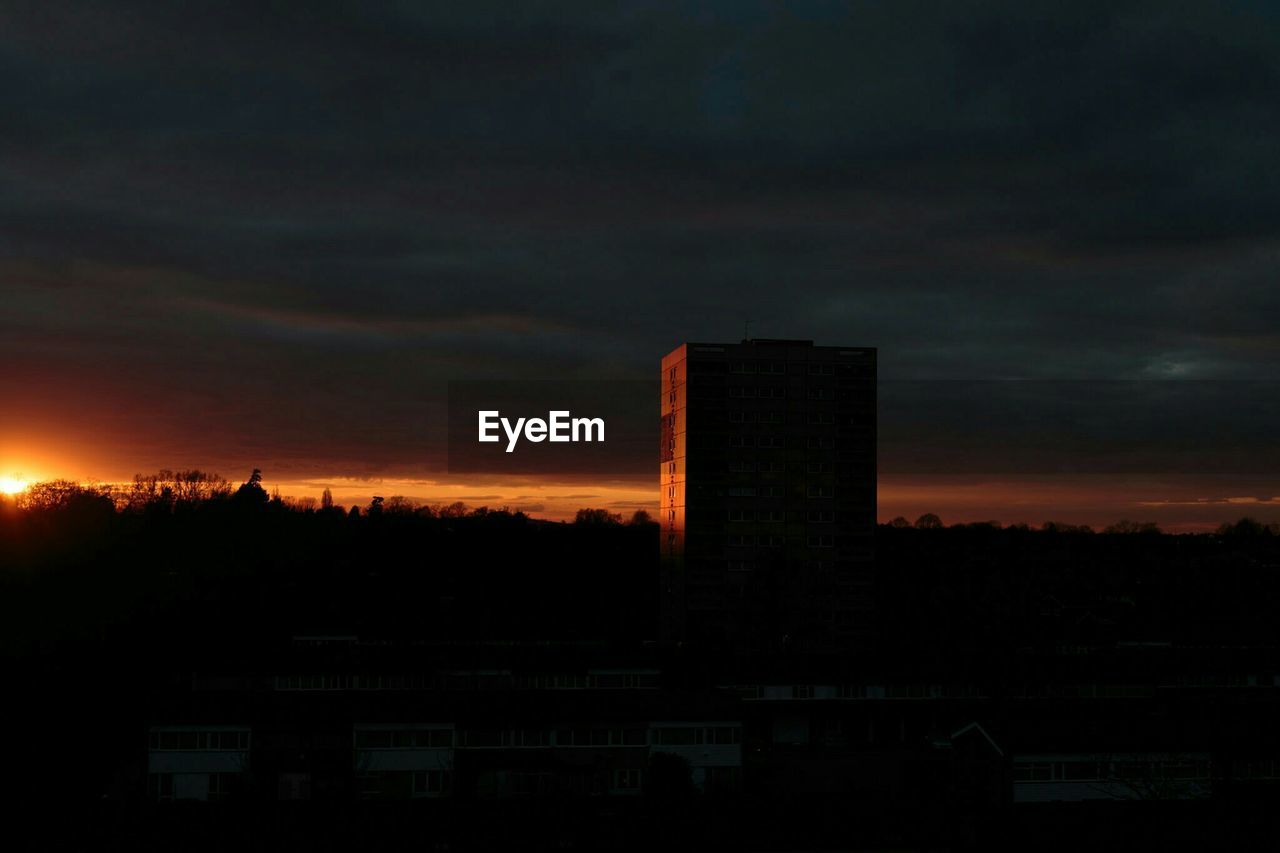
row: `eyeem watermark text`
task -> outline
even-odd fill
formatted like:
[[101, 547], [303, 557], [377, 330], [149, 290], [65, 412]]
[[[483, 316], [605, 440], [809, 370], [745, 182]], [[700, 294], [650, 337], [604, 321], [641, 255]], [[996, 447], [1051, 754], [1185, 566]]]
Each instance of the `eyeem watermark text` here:
[[507, 440], [506, 453], [512, 453], [521, 437], [531, 442], [549, 441], [554, 443], [571, 442], [604, 442], [604, 418], [573, 418], [568, 410], [549, 410], [547, 418], [517, 418], [514, 422], [502, 416], [498, 410], [479, 410], [478, 415], [478, 441], [482, 443], [495, 443], [500, 441], [499, 428], [505, 433]]

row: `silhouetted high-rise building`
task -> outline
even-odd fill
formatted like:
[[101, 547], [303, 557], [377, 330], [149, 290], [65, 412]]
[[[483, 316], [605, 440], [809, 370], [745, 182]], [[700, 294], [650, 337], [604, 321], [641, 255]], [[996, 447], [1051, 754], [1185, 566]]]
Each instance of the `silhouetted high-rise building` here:
[[789, 648], [822, 651], [854, 650], [865, 646], [872, 629], [874, 538], [876, 515], [876, 350], [869, 348], [815, 346], [812, 341], [755, 339], [736, 344], [687, 342], [663, 357], [661, 414], [662, 635], [664, 639], [747, 650]]

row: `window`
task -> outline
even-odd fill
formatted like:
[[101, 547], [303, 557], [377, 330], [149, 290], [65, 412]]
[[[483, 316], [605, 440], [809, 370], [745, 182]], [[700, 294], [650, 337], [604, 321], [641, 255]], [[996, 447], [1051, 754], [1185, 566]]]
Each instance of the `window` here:
[[1056, 764], [1055, 768], [1056, 774], [1055, 778], [1065, 781], [1093, 781], [1100, 780], [1105, 778], [1103, 765], [1095, 761], [1069, 761]]
[[243, 778], [240, 773], [219, 772], [209, 773], [208, 782], [208, 800], [213, 801], [224, 800], [231, 797], [241, 790]]
[[726, 544], [731, 547], [747, 547], [755, 545], [755, 536], [748, 534], [731, 534], [726, 537]]
[[778, 461], [764, 462], [759, 463], [758, 469], [760, 473], [773, 474], [785, 472], [785, 464]]
[[702, 729], [690, 727], [672, 728], [661, 728], [654, 730], [654, 743], [659, 745], [674, 746], [695, 745], [701, 742]]
[[729, 437], [729, 447], [734, 448], [746, 448], [754, 446], [753, 436], [734, 435]]
[[758, 521], [766, 523], [782, 523], [785, 519], [785, 513], [780, 510], [767, 510], [761, 512], [758, 517]]
[[158, 751], [241, 751], [249, 748], [249, 730], [223, 731], [194, 731], [165, 730], [149, 732], [149, 748]]
[[1162, 762], [1161, 771], [1164, 779], [1201, 779], [1209, 777], [1208, 762], [1188, 759]]
[[534, 796], [550, 793], [554, 787], [554, 780], [551, 773], [539, 771], [513, 771], [507, 773], [508, 789], [511, 794], [519, 796]]
[[759, 448], [775, 449], [784, 447], [784, 439], [780, 436], [771, 436], [765, 435], [759, 437], [758, 444]]
[[750, 561], [727, 561], [727, 570], [731, 572], [749, 572], [754, 570], [755, 566], [754, 562]]
[[1053, 775], [1053, 765], [1048, 762], [1017, 762], [1014, 767], [1014, 781], [1052, 781]]
[[738, 727], [723, 726], [719, 727], [709, 727], [706, 731], [706, 744], [727, 745], [739, 744], [741, 741], [741, 729]]
[[392, 733], [389, 731], [360, 731], [356, 733], [356, 747], [364, 749], [380, 749], [391, 748], [392, 744]]
[[811, 363], [808, 367], [808, 371], [809, 375], [815, 375], [828, 376], [834, 374], [834, 365], [830, 364], [821, 364]]
[[834, 415], [830, 413], [818, 412], [818, 413], [808, 413], [806, 420], [809, 425], [833, 425], [835, 421]]
[[780, 386], [760, 387], [758, 394], [759, 398], [774, 399], [784, 399], [786, 396], [786, 389]]
[[829, 486], [814, 486], [812, 485], [807, 488], [807, 496], [810, 498], [828, 498], [833, 497], [833, 489]]
[[760, 364], [759, 372], [763, 374], [782, 375], [786, 373], [786, 363], [773, 361], [774, 362], [764, 362]]
[[728, 470], [732, 473], [750, 473], [755, 472], [756, 468], [755, 462], [751, 461], [731, 461], [728, 466]]
[[756, 421], [756, 413], [738, 410], [729, 412], [729, 419], [731, 423], [752, 423]]
[[825, 450], [834, 449], [834, 439], [827, 437], [810, 436], [807, 440], [807, 449], [820, 449]]
[[625, 791], [632, 791], [640, 789], [642, 785], [642, 771], [638, 768], [625, 768], [615, 770], [613, 776], [613, 783], [612, 787], [616, 790]]
[[412, 786], [412, 793], [414, 797], [423, 796], [439, 795], [447, 792], [451, 786], [451, 773], [446, 770], [413, 771]]
[[732, 398], [755, 398], [757, 395], [757, 388], [748, 386], [730, 386], [728, 395]]
[[645, 730], [641, 728], [605, 727], [591, 728], [582, 727], [556, 730], [555, 745], [560, 747], [605, 746], [643, 746], [647, 743]]
[[813, 400], [828, 400], [833, 399], [833, 393], [831, 389], [823, 388], [810, 388], [808, 391], [808, 399]]
[[303, 690], [307, 691], [326, 690], [340, 690], [345, 689], [344, 678], [336, 675], [324, 676], [307, 676], [276, 676], [275, 681], [275, 690]]
[[464, 732], [464, 743], [466, 747], [490, 748], [503, 746], [506, 740], [506, 733], [500, 730], [480, 729], [472, 729]]
[[452, 729], [402, 729], [400, 730], [357, 730], [355, 734], [355, 744], [357, 749], [404, 749], [447, 748], [453, 745]]
[[824, 461], [812, 461], [807, 463], [806, 468], [806, 472], [810, 474], [819, 474], [832, 473], [833, 469], [832, 463]]
[[754, 514], [752, 510], [736, 509], [730, 509], [728, 512], [728, 520], [731, 522], [749, 522], [754, 520]]
[[780, 424], [785, 423], [785, 414], [779, 411], [761, 412], [758, 419], [760, 423], [771, 424]]
[[517, 747], [545, 747], [550, 745], [551, 739], [551, 734], [549, 730], [539, 729], [519, 729], [512, 732], [510, 745]]
[[757, 493], [761, 498], [773, 498], [782, 497], [784, 492], [783, 487], [774, 485], [765, 486], [759, 487]]
[[833, 511], [825, 510], [811, 511], [807, 513], [807, 519], [809, 523], [834, 523], [835, 515]]
[[730, 373], [739, 374], [752, 374], [756, 373], [756, 366], [753, 362], [746, 361], [730, 362]]
[[164, 801], [173, 799], [173, 774], [165, 773], [152, 773], [148, 775], [148, 789], [149, 795], [152, 799]]
[[277, 778], [277, 799], [284, 801], [303, 801], [311, 799], [311, 777], [310, 773], [294, 772], [285, 772], [279, 774]]
[[793, 687], [792, 692], [793, 698], [798, 699], [813, 699], [813, 687], [808, 685], [798, 685]]
[[384, 773], [375, 771], [369, 771], [357, 774], [357, 784], [358, 796], [364, 799], [375, 798], [381, 796], [382, 790]]
[[1278, 764], [1275, 759], [1260, 759], [1256, 760], [1237, 760], [1232, 762], [1232, 777], [1236, 779], [1273, 779], [1278, 778], [1277, 774]]

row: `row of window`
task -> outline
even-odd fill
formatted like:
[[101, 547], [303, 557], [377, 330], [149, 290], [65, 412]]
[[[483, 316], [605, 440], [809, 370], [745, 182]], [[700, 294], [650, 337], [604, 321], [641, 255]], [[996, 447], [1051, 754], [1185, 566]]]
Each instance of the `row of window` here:
[[1137, 760], [1127, 759], [1118, 761], [1086, 759], [1057, 761], [1016, 761], [1014, 765], [1014, 780], [1022, 782], [1042, 782], [1061, 781], [1094, 782], [1156, 780], [1182, 780], [1207, 779], [1211, 776], [1208, 759], [1163, 759]]
[[249, 749], [250, 735], [249, 730], [229, 731], [204, 731], [196, 730], [176, 731], [149, 731], [149, 749], [159, 751], [241, 751]]
[[[381, 797], [398, 789], [404, 791], [404, 773], [368, 771], [357, 775], [357, 789], [360, 797], [368, 799]], [[409, 793], [414, 797], [438, 796], [449, 792], [452, 787], [452, 773], [448, 770], [409, 771]]]
[[[771, 361], [730, 361], [728, 373], [737, 374], [785, 375], [788, 371], [787, 362]], [[837, 374], [848, 375], [854, 371], [855, 365], [817, 362], [795, 364], [797, 371], [802, 371], [812, 376], [832, 376]], [[696, 363], [700, 366], [720, 365], [713, 362]], [[698, 372], [719, 372], [707, 370]]]
[[[778, 509], [764, 509], [758, 510], [739, 508], [734, 508], [726, 511], [727, 522], [736, 522], [780, 523], [786, 521], [786, 512]], [[814, 499], [834, 497], [834, 490], [830, 487], [810, 486], [806, 491], [806, 497]], [[813, 523], [828, 523], [835, 520], [833, 516], [828, 520], [827, 515], [815, 516]], [[807, 513], [804, 517], [808, 519], [811, 513]]]
[[[727, 744], [740, 742], [740, 727], [663, 727], [650, 730], [640, 727], [583, 727], [571, 728], [467, 729], [456, 732], [457, 746], [469, 748], [608, 747], [662, 745]], [[452, 747], [455, 743], [455, 732], [450, 729], [419, 729], [415, 730], [358, 730], [355, 734], [355, 746], [359, 749], [411, 749]]]
[[402, 749], [425, 748], [443, 748], [452, 747], [454, 743], [454, 734], [452, 729], [420, 729], [416, 730], [358, 730], [355, 734], [355, 747], [362, 749]]
[[[729, 399], [784, 399], [788, 397], [788, 390], [785, 386], [771, 385], [760, 386], [750, 385], [742, 386], [732, 385], [727, 388]], [[839, 399], [849, 399], [853, 392], [849, 389], [838, 389], [826, 387], [810, 387], [805, 390], [804, 398], [813, 401], [833, 401]], [[703, 398], [719, 396], [723, 389], [715, 386], [695, 386], [695, 393], [697, 397]], [[670, 396], [675, 397], [674, 391]]]
[[735, 449], [751, 448], [772, 449], [780, 449], [786, 446], [784, 436], [770, 435], [733, 435], [728, 437], [728, 447]]
[[886, 685], [845, 684], [841, 685], [750, 685], [737, 688], [737, 692], [747, 699], [781, 700], [790, 699], [910, 699], [969, 698], [982, 695], [978, 689], [968, 685], [908, 684]]
[[[240, 773], [207, 773], [207, 797], [211, 802], [226, 799], [243, 788], [243, 778]], [[147, 779], [149, 799], [161, 801], [173, 801], [175, 794], [174, 773], [149, 773]]]
[[604, 689], [649, 689], [657, 686], [657, 674], [646, 672], [635, 673], [609, 673], [506, 675], [488, 674], [477, 676], [469, 674], [447, 674], [440, 676], [402, 675], [335, 675], [277, 676], [274, 680], [275, 689], [282, 691], [394, 690], [417, 690], [444, 687], [473, 688], [479, 679], [491, 684], [517, 690]]
[[735, 361], [729, 363], [729, 372], [736, 374], [752, 374], [785, 375], [787, 366], [785, 362], [771, 361]]
[[[1124, 761], [1118, 762], [1097, 760], [1042, 762], [1017, 762], [1014, 771], [1016, 781], [1098, 781], [1148, 779], [1176, 780], [1181, 779], [1205, 779], [1210, 777], [1210, 763], [1204, 759], [1177, 759], [1157, 761]], [[1250, 759], [1231, 761], [1230, 778], [1238, 780], [1267, 780], [1280, 779], [1280, 762], [1275, 759]]]
[[[729, 547], [750, 547], [778, 548], [786, 546], [786, 537], [778, 535], [730, 534], [725, 537], [725, 544]], [[835, 537], [831, 535], [810, 535], [803, 540], [809, 548], [835, 548]]]
[[669, 727], [653, 729], [654, 745], [674, 746], [693, 745], [732, 745], [741, 743], [741, 728], [736, 726], [697, 726], [693, 727]]
[[[769, 498], [786, 497], [786, 489], [778, 485], [732, 485], [723, 491], [726, 497], [762, 497]], [[827, 462], [809, 462], [809, 474], [831, 474], [831, 464]], [[823, 485], [811, 485], [804, 490], [807, 495], [810, 489], [821, 489]], [[675, 488], [672, 487], [672, 493], [668, 497], [675, 497]], [[811, 493], [809, 497], [814, 497]]]
[[785, 423], [785, 413], [780, 411], [771, 411], [761, 412], [737, 410], [729, 411], [729, 423], [747, 423], [780, 424]]
[[[839, 553], [848, 559], [833, 560], [789, 559], [785, 561], [787, 568], [797, 571], [805, 571], [815, 574], [832, 573], [834, 582], [841, 587], [864, 587], [872, 585], [873, 581], [866, 574], [866, 566], [872, 556], [867, 549], [852, 549], [844, 548]], [[755, 562], [740, 560], [722, 560], [700, 557], [695, 565], [691, 567], [691, 579], [695, 573], [718, 588], [720, 580], [714, 576], [722, 569], [733, 571], [753, 571], [756, 567]]]

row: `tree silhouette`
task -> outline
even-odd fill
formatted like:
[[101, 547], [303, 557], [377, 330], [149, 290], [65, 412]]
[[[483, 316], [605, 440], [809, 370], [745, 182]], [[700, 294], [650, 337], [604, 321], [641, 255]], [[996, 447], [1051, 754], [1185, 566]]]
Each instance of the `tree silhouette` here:
[[237, 504], [244, 506], [260, 507], [266, 505], [270, 499], [268, 494], [262, 485], [262, 471], [256, 468], [252, 472], [250, 478], [238, 488], [233, 498]]
[[605, 526], [620, 525], [622, 521], [621, 513], [613, 513], [606, 509], [600, 508], [584, 508], [577, 511], [574, 523], [578, 525]]
[[1221, 536], [1246, 538], [1252, 538], [1271, 535], [1271, 529], [1267, 526], [1250, 517], [1244, 517], [1233, 523], [1224, 523], [1217, 529], [1216, 533]]
[[939, 529], [943, 527], [943, 523], [939, 516], [933, 513], [926, 513], [917, 518], [914, 525], [918, 529]]
[[1153, 522], [1137, 522], [1126, 519], [1122, 519], [1114, 524], [1106, 527], [1103, 532], [1109, 534], [1159, 534], [1161, 531], [1157, 524]]

